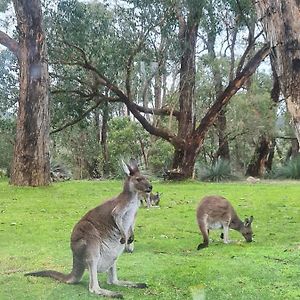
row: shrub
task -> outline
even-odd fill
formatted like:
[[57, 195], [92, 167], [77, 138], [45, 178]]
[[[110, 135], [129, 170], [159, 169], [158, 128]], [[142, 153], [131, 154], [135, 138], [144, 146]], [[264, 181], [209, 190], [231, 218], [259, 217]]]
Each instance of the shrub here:
[[0, 169], [0, 179], [3, 178], [4, 178], [8, 175], [7, 174], [6, 170], [2, 169]]
[[174, 149], [172, 145], [169, 143], [161, 139], [157, 139], [156, 141], [152, 143], [149, 152], [149, 166], [152, 172], [157, 176], [162, 176], [165, 169], [169, 169], [171, 167]]
[[300, 155], [288, 161], [287, 164], [281, 167], [275, 171], [275, 175], [274, 176], [275, 178], [286, 179], [300, 179]]
[[208, 167], [199, 167], [201, 166], [195, 167], [198, 169], [197, 176], [201, 181], [204, 181], [217, 182], [236, 179], [236, 177], [232, 175], [229, 161], [218, 159], [212, 166]]
[[71, 178], [71, 173], [64, 164], [53, 161], [51, 161], [50, 168], [51, 181], [61, 181], [70, 180]]

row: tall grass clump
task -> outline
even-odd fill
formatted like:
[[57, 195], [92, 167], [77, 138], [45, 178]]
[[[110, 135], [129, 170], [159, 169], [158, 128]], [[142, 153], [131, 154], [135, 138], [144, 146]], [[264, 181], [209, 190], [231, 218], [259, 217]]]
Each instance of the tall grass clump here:
[[275, 171], [275, 178], [286, 179], [300, 179], [300, 156], [297, 156], [297, 157], [287, 162], [287, 164], [281, 167]]
[[218, 159], [215, 163], [210, 166], [201, 166], [203, 167], [198, 166], [198, 177], [201, 181], [216, 182], [227, 181], [236, 179], [234, 175], [232, 174], [230, 165], [229, 161], [220, 159]]

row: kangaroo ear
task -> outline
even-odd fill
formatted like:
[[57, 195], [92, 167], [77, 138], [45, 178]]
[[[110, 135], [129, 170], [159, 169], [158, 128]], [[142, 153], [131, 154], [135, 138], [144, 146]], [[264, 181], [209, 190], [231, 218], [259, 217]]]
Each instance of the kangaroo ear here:
[[122, 160], [121, 161], [122, 167], [125, 174], [129, 176], [131, 172], [127, 164]]
[[250, 226], [253, 220], [253, 216], [249, 217], [251, 218], [245, 218], [244, 225], [246, 227]]
[[134, 175], [132, 174], [139, 172], [138, 164], [136, 160], [134, 159], [130, 159], [129, 164], [127, 164], [128, 167], [130, 171], [130, 175]]

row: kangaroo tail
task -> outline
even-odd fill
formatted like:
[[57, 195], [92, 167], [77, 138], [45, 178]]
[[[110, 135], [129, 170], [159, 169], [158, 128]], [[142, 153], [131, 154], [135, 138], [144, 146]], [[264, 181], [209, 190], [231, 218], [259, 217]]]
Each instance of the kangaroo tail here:
[[25, 276], [45, 277], [48, 277], [53, 278], [59, 281], [66, 283], [72, 278], [70, 278], [71, 273], [67, 275], [56, 271], [50, 270], [44, 270], [42, 271], [41, 271], [26, 273]]
[[49, 277], [57, 280], [64, 283], [70, 283], [70, 284], [74, 283], [78, 283], [81, 279], [85, 269], [85, 266], [81, 263], [75, 260], [73, 260], [73, 268], [70, 274], [63, 274], [63, 273], [51, 270], [46, 270], [34, 272], [26, 273], [25, 276], [48, 277]]

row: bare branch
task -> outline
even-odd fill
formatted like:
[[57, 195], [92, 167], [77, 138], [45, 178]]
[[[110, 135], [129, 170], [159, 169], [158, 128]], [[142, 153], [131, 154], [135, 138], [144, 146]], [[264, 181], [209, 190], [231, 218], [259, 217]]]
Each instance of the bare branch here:
[[156, 115], [167, 116], [168, 116], [172, 115], [178, 119], [180, 114], [179, 111], [172, 109], [168, 107], [158, 109], [154, 109], [148, 108], [134, 104], [136, 108], [139, 112]]
[[[88, 61], [88, 60], [82, 49], [76, 46], [74, 48], [81, 52], [84, 62], [66, 62], [66, 64], [71, 65], [75, 65], [80, 66], [87, 70], [91, 71], [98, 76], [99, 81], [98, 83], [102, 85], [107, 87], [107, 89], [114, 93], [118, 97], [109, 100], [112, 102], [123, 102], [134, 116], [149, 133], [158, 137], [160, 137], [168, 141], [174, 145], [179, 145], [183, 146], [184, 141], [169, 130], [162, 128], [158, 128], [151, 124], [142, 114], [142, 110], [149, 113], [156, 111], [156, 110], [151, 110], [147, 108], [143, 108], [134, 103], [118, 86], [114, 84], [104, 75]], [[62, 130], [78, 122], [84, 118], [87, 114], [97, 107], [100, 103], [92, 107], [86, 112], [78, 118], [51, 132], [51, 134]], [[163, 113], [164, 111], [162, 109], [160, 112], [157, 109], [157, 113]], [[167, 109], [164, 113], [167, 114]], [[73, 46], [70, 43], [69, 46]]]
[[263, 31], [261, 31], [251, 40], [250, 41], [250, 36], [252, 35], [249, 31], [249, 36], [248, 40], [249, 42], [246, 49], [245, 50], [243, 54], [237, 67], [236, 74], [238, 75], [241, 71], [243, 67], [247, 56], [253, 47], [254, 47], [255, 43], [255, 42], [258, 38], [258, 37], [262, 35]]
[[134, 48], [128, 59], [126, 67], [126, 78], [125, 83], [127, 95], [130, 100], [131, 100], [131, 86], [130, 82], [131, 80], [131, 76], [133, 61], [136, 55], [141, 51], [142, 47], [144, 44], [147, 37], [151, 30], [162, 23], [164, 19], [162, 17], [157, 23], [152, 26], [151, 26], [143, 33], [142, 33], [138, 43], [136, 46], [135, 50]]
[[55, 129], [50, 132], [50, 134], [53, 134], [61, 131], [68, 127], [69, 127], [79, 122], [85, 118], [89, 113], [95, 109], [101, 104], [102, 100], [101, 99], [96, 101], [95, 105], [92, 106], [86, 111], [77, 118], [67, 123], [59, 128]]
[[19, 58], [19, 45], [17, 41], [12, 38], [2, 31], [0, 29], [0, 44], [1, 44], [6, 47], [18, 58]]
[[87, 62], [89, 61], [84, 50], [78, 46], [70, 43], [68, 41], [64, 40], [62, 42], [66, 45], [73, 48], [79, 52], [85, 63], [89, 63]]
[[92, 99], [99, 94], [95, 92], [89, 93], [85, 93], [80, 90], [53, 90], [52, 89], [51, 94], [55, 95], [56, 94], [65, 94], [63, 93], [75, 94], [83, 98], [85, 98], [85, 100]]
[[209, 128], [213, 123], [221, 110], [229, 101], [243, 85], [246, 81], [256, 70], [259, 65], [265, 58], [270, 52], [270, 46], [268, 42], [252, 57], [244, 68], [242, 72], [239, 73], [233, 81], [232, 80], [222, 94], [220, 94], [215, 102], [208, 111], [201, 121], [194, 134], [194, 143], [201, 141], [206, 134]]

